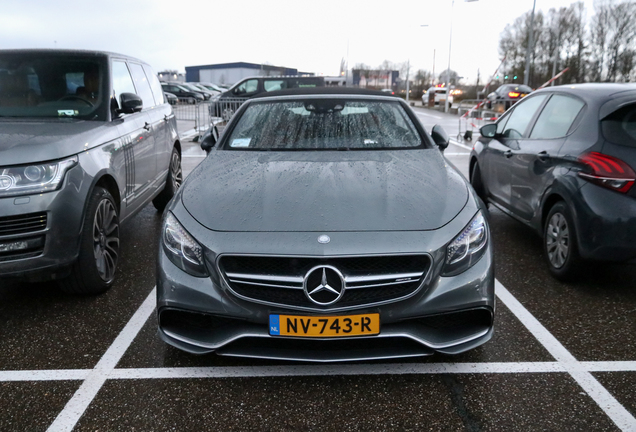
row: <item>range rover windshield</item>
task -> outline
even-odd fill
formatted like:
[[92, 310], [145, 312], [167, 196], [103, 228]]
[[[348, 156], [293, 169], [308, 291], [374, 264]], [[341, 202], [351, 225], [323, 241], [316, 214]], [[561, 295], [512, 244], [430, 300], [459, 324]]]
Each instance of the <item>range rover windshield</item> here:
[[55, 53], [0, 53], [0, 118], [75, 118], [89, 120], [106, 120], [108, 95], [105, 89], [105, 72], [106, 62], [95, 57]]
[[249, 105], [237, 122], [223, 148], [233, 150], [379, 150], [417, 148], [425, 146], [415, 126], [403, 108], [397, 101], [355, 100], [340, 98], [309, 98], [305, 100], [289, 101], [259, 102]]

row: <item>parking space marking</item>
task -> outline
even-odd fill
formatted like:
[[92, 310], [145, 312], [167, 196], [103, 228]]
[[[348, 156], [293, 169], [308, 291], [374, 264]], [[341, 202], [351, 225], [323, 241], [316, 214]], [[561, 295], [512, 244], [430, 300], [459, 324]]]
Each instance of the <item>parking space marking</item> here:
[[472, 150], [472, 147], [464, 145], [465, 144], [460, 143], [457, 141], [453, 139], [450, 139], [450, 141], [452, 144], [468, 150]]
[[481, 374], [568, 373], [591, 399], [595, 401], [607, 416], [622, 430], [636, 430], [636, 419], [593, 377], [592, 372], [636, 372], [636, 361], [597, 361], [579, 362], [497, 279], [495, 285], [497, 296], [516, 317], [546, 349], [557, 360], [552, 362], [435, 363], [393, 363], [292, 365], [272, 366], [168, 368], [114, 368], [128, 349], [156, 307], [156, 288], [150, 293], [93, 369], [10, 371], [0, 371], [0, 382], [82, 380], [82, 384], [50, 426], [48, 431], [68, 431], [72, 430], [107, 380], [148, 379], [227, 378], [354, 375], [361, 376], [383, 375], [468, 374]]
[[84, 380], [88, 376], [92, 369], [69, 369], [67, 370], [37, 370], [15, 371], [0, 371], [0, 382], [38, 381], [48, 381], [71, 380]]
[[151, 292], [119, 334], [94, 368], [88, 375], [82, 384], [65, 406], [48, 429], [49, 432], [71, 431], [95, 397], [121, 358], [125, 353], [155, 308], [156, 304], [156, 287]]
[[497, 279], [495, 289], [498, 297], [506, 306], [557, 361], [563, 365], [571, 376], [621, 430], [636, 430], [636, 418], [629, 413], [611, 394], [608, 390], [603, 387], [590, 372], [585, 370], [579, 361], [531, 314]]
[[420, 116], [431, 117], [437, 119], [442, 119], [442, 117], [418, 111], [413, 111], [417, 114], [416, 115]]

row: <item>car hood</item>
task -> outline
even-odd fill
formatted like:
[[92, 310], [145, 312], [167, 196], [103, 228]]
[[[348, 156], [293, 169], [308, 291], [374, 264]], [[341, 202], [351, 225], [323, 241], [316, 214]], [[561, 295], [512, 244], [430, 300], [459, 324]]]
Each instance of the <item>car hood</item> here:
[[256, 232], [297, 231], [375, 231], [432, 230], [442, 227], [455, 217], [465, 205], [469, 195], [465, 180], [443, 157], [437, 149], [430, 150], [323, 152], [275, 152], [213, 151], [188, 178], [181, 192], [182, 204], [198, 222], [211, 230]]
[[70, 156], [117, 138], [118, 134], [116, 125], [112, 123], [67, 119], [19, 120], [11, 120], [1, 119], [0, 124], [0, 166], [16, 165], [58, 159]]

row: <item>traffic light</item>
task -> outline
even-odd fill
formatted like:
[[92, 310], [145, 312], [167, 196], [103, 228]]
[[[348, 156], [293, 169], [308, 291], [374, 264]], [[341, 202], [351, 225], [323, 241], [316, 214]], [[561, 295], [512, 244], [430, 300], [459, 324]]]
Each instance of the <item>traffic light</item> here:
[[506, 75], [505, 74], [504, 79], [508, 79], [508, 75]]
[[499, 75], [496, 75], [496, 79], [499, 79]]
[[515, 81], [517, 79], [517, 75], [516, 74], [513, 78]]

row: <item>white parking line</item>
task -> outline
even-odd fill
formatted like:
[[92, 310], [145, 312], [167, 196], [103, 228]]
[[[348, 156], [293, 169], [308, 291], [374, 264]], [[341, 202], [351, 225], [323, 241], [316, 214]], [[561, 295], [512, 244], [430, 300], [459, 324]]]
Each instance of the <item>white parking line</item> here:
[[451, 139], [450, 138], [450, 142], [455, 145], [463, 148], [468, 150], [472, 150], [472, 147], [464, 145], [464, 144], [458, 142], [458, 141]]
[[636, 420], [596, 379], [590, 372], [586, 371], [570, 352], [498, 281], [496, 281], [496, 293], [498, 297], [556, 360], [563, 365], [571, 376], [600, 407], [621, 430], [636, 431]]
[[419, 111], [413, 111], [417, 114], [416, 115], [420, 116], [431, 117], [437, 119], [442, 119], [442, 117], [426, 113]]
[[129, 347], [156, 307], [156, 287], [151, 292], [129, 321], [73, 396], [65, 406], [48, 429], [48, 432], [71, 431], [99, 391], [123, 355]]
[[72, 431], [107, 379], [164, 379], [305, 376], [365, 375], [440, 374], [568, 373], [620, 429], [627, 431], [636, 430], [636, 419], [593, 377], [592, 372], [636, 372], [636, 361], [579, 362], [500, 282], [496, 280], [496, 295], [557, 361], [551, 362], [434, 363], [357, 364], [263, 366], [247, 367], [150, 368], [129, 368], [114, 369], [156, 307], [156, 288], [151, 292], [93, 369], [14, 371], [0, 371], [0, 382], [35, 381], [85, 380], [51, 425], [47, 431]]

